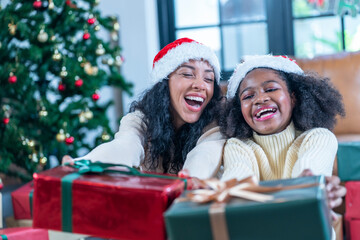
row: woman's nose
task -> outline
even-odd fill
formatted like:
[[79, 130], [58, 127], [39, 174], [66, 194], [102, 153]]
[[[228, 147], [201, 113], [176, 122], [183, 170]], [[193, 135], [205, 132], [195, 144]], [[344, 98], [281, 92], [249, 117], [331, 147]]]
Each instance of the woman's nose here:
[[204, 80], [199, 77], [196, 77], [193, 82], [192, 87], [196, 89], [205, 89], [205, 84]]

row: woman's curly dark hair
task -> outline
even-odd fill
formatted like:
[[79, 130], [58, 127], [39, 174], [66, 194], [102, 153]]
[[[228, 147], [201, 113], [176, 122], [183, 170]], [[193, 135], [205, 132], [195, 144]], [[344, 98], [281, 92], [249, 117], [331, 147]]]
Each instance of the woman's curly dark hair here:
[[[345, 116], [344, 106], [342, 100], [342, 96], [339, 92], [333, 85], [328, 78], [321, 77], [315, 73], [308, 72], [302, 75], [270, 69], [274, 71], [286, 82], [289, 94], [294, 94], [296, 100], [292, 115], [292, 120], [297, 130], [304, 131], [314, 128], [325, 128], [332, 130], [336, 123], [336, 116], [339, 115], [343, 117]], [[235, 96], [228, 101], [219, 123], [222, 133], [228, 137], [235, 137], [242, 139], [252, 137], [253, 131], [242, 116], [240, 100], [238, 96], [240, 87], [239, 85]]]
[[146, 154], [144, 163], [147, 168], [154, 170], [160, 165], [160, 159], [162, 159], [162, 166], [165, 173], [176, 173], [182, 169], [186, 156], [195, 146], [197, 141], [200, 137], [204, 128], [213, 121], [218, 121], [219, 117], [220, 88], [217, 82], [214, 80], [214, 93], [212, 98], [204, 110], [197, 122], [190, 124], [184, 124], [181, 128], [176, 131], [173, 126], [170, 110], [170, 95], [168, 79], [164, 79], [144, 93], [143, 97], [138, 101], [131, 103], [130, 112], [139, 110], [146, 116], [143, 120], [145, 127], [145, 134], [144, 138]]

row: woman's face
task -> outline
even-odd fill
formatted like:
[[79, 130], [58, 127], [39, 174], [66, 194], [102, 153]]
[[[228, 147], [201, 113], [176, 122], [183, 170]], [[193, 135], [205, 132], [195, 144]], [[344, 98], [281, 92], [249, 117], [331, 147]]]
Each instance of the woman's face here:
[[284, 130], [289, 124], [291, 120], [292, 112], [295, 102], [295, 96], [289, 94], [288, 88], [285, 81], [278, 75], [276, 71], [269, 69], [260, 69], [262, 68], [253, 70], [246, 75], [240, 85], [239, 94], [242, 114], [245, 120], [252, 129], [259, 134], [265, 135], [278, 133]]
[[186, 123], [194, 123], [199, 120], [200, 117], [205, 108], [213, 96], [215, 76], [213, 68], [205, 61], [195, 60], [191, 60], [183, 64], [176, 70], [170, 74], [169, 80], [170, 98], [171, 103], [170, 105], [170, 109], [173, 119], [173, 123], [176, 130]]

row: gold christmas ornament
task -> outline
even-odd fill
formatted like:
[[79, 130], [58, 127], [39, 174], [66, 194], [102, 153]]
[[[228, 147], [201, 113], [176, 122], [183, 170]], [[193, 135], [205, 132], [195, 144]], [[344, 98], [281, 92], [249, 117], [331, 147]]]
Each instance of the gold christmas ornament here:
[[45, 117], [49, 114], [48, 113], [45, 107], [43, 106], [41, 109], [40, 113], [39, 111], [39, 116], [41, 117]]
[[53, 34], [50, 38], [50, 40], [54, 42], [56, 40], [56, 36], [54, 35]]
[[46, 164], [47, 160], [48, 159], [44, 156], [43, 155], [40, 159], [40, 163], [44, 165]]
[[118, 39], [118, 32], [116, 31], [112, 31], [111, 34], [111, 38], [113, 41], [117, 41]]
[[61, 53], [59, 52], [57, 48], [54, 50], [53, 56], [52, 54], [52, 59], [55, 61], [60, 61], [62, 57]]
[[101, 0], [95, 0], [94, 3], [94, 5], [99, 5], [100, 1]]
[[103, 141], [107, 141], [110, 140], [110, 135], [105, 131], [104, 131], [101, 136], [101, 138]]
[[43, 28], [42, 28], [39, 33], [37, 37], [38, 41], [42, 43], [45, 43], [48, 39], [48, 35], [44, 30]]
[[93, 113], [90, 109], [86, 109], [84, 113], [84, 117], [89, 120], [93, 118]]
[[113, 28], [116, 32], [117, 31], [120, 29], [120, 24], [117, 22], [115, 22], [113, 26]]
[[118, 55], [118, 56], [115, 57], [115, 65], [119, 67], [122, 65], [123, 61], [122, 57]]
[[102, 43], [98, 44], [96, 51], [95, 50], [96, 55], [100, 56], [104, 54], [105, 52], [105, 50], [102, 44], [100, 44]]
[[96, 24], [94, 27], [95, 32], [96, 31], [99, 31], [101, 28], [99, 24]]
[[27, 143], [29, 147], [34, 147], [35, 145], [35, 141], [33, 140], [29, 140]]
[[65, 66], [63, 66], [61, 72], [60, 71], [60, 76], [61, 78], [65, 78], [68, 74], [68, 73]]
[[0, 50], [2, 47], [2, 42], [0, 42]]
[[49, 0], [48, 3], [48, 8], [49, 10], [53, 10], [55, 6], [52, 0]]
[[62, 142], [66, 140], [65, 139], [66, 137], [63, 129], [60, 129], [58, 134], [56, 135], [56, 139], [58, 142]]
[[90, 64], [90, 62], [85, 62], [83, 65], [85, 73], [89, 75], [90, 75], [94, 76], [98, 74], [98, 67], [95, 66], [95, 67]]
[[112, 58], [108, 58], [106, 64], [109, 64], [107, 65], [112, 66], [114, 63], [114, 59]]
[[82, 110], [79, 115], [79, 121], [80, 123], [84, 123], [88, 122], [87, 117], [86, 119], [85, 114]]
[[11, 35], [15, 35], [17, 27], [17, 25], [12, 22], [8, 24], [8, 28], [9, 32]]

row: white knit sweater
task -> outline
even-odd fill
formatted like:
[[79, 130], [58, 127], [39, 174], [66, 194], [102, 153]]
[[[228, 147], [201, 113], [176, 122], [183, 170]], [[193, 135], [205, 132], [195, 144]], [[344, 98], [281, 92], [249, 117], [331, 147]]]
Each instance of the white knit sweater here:
[[[146, 128], [143, 124], [142, 120], [144, 116], [142, 112], [138, 111], [135, 111], [124, 116], [120, 123], [119, 131], [115, 134], [115, 138], [111, 141], [100, 145], [84, 156], [74, 160], [84, 159], [88, 159], [92, 161], [98, 161], [110, 163], [119, 163], [134, 167], [140, 168], [142, 170], [147, 170], [143, 164], [145, 156], [144, 145], [144, 132]], [[221, 164], [223, 148], [226, 140], [221, 133], [218, 126], [209, 125], [205, 128], [203, 133], [198, 140], [195, 147], [188, 154], [185, 162], [183, 168], [188, 170], [190, 175], [203, 179], [213, 177], [217, 172]], [[156, 171], [160, 173], [164, 170], [160, 167]]]
[[316, 175], [322, 174], [328, 176], [332, 175], [332, 169], [338, 146], [335, 135], [329, 130], [322, 128], [317, 128], [306, 131], [302, 133], [295, 130], [293, 122], [285, 130], [279, 133], [271, 135], [259, 135], [254, 132], [253, 138], [247, 139], [243, 141], [236, 138], [232, 138], [227, 141], [224, 150], [224, 172], [221, 180], [227, 180], [233, 178], [242, 179], [251, 175], [255, 175], [260, 181], [266, 180], [279, 179], [298, 177], [304, 169], [309, 169]]

